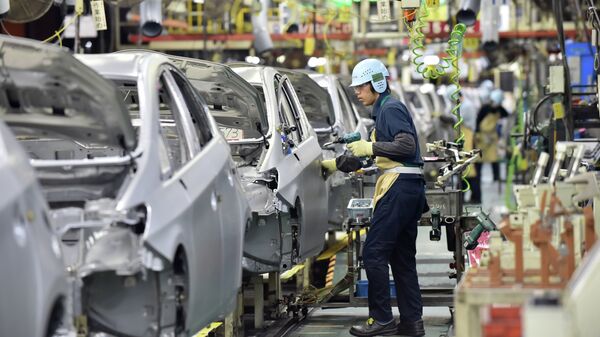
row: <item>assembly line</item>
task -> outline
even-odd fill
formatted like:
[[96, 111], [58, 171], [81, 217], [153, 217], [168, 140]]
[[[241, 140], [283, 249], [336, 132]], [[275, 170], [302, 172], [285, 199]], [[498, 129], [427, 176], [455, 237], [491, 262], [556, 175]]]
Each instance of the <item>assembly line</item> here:
[[600, 205], [600, 151], [599, 74], [600, 18], [595, 0], [509, 1], [481, 0], [214, 0], [0, 0], [0, 307], [0, 337], [276, 337], [325, 336], [592, 337], [600, 334], [594, 306], [600, 299]]

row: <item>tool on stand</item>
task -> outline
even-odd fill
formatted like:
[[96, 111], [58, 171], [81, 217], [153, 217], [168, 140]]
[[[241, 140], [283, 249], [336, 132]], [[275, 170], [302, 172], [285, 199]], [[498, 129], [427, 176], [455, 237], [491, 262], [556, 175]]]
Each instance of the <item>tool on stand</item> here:
[[430, 218], [432, 228], [430, 231], [429, 235], [431, 241], [440, 241], [441, 237], [441, 217], [440, 210], [437, 208], [432, 208], [430, 212], [431, 216], [431, 220]]
[[444, 156], [449, 163], [439, 169], [439, 175], [435, 184], [437, 187], [444, 188], [447, 180], [453, 176], [463, 171], [480, 156], [481, 151], [478, 148], [471, 151], [461, 151], [462, 147], [460, 143], [450, 142], [444, 140], [440, 140], [432, 143], [427, 143], [427, 152], [431, 152], [440, 156]]
[[465, 249], [470, 250], [475, 249], [478, 245], [478, 240], [482, 233], [492, 231], [496, 229], [496, 227], [487, 214], [480, 210], [476, 217], [478, 224], [473, 229], [466, 238], [464, 244]]

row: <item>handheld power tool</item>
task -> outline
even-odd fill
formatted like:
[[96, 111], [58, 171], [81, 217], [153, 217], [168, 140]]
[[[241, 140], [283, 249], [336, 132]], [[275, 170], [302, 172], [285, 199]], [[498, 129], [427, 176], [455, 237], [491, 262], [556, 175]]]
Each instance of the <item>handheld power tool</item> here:
[[476, 248], [478, 244], [478, 240], [481, 235], [484, 231], [492, 231], [496, 229], [496, 227], [492, 220], [482, 211], [476, 215], [478, 223], [469, 234], [466, 238], [464, 244], [465, 249], [472, 250]]
[[360, 140], [362, 135], [358, 132], [353, 132], [351, 133], [347, 133], [341, 136], [337, 137], [334, 141], [326, 143], [322, 146], [327, 147], [336, 144], [349, 144]]

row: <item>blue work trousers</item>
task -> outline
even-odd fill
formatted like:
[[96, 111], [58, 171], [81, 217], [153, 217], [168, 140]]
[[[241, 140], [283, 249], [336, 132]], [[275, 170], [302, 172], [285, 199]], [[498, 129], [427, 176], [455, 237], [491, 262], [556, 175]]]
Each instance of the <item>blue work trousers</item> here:
[[422, 318], [422, 301], [415, 261], [417, 230], [418, 222], [427, 204], [425, 194], [424, 181], [420, 175], [401, 174], [384, 196], [377, 204], [375, 208], [371, 225], [363, 249], [363, 261], [368, 280], [368, 300], [370, 317], [381, 323], [389, 322], [393, 317], [390, 302], [389, 275], [388, 263], [391, 266], [397, 294], [397, 302], [402, 322], [413, 322]]

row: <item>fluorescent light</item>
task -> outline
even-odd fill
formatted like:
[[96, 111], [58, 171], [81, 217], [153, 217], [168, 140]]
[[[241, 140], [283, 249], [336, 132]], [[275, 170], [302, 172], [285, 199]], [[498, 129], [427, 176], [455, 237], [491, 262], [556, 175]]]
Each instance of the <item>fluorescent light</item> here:
[[326, 65], [327, 61], [328, 60], [324, 57], [310, 57], [308, 61], [308, 66], [311, 68], [315, 68], [317, 67]]
[[435, 89], [435, 86], [433, 84], [429, 83], [425, 83], [420, 87], [420, 91], [425, 94]]
[[247, 56], [245, 59], [246, 62], [248, 63], [255, 64], [259, 64], [260, 62], [260, 58], [255, 56]]
[[425, 55], [423, 58], [423, 60], [424, 64], [429, 66], [432, 65], [438, 65], [440, 61], [439, 57], [436, 55]]

